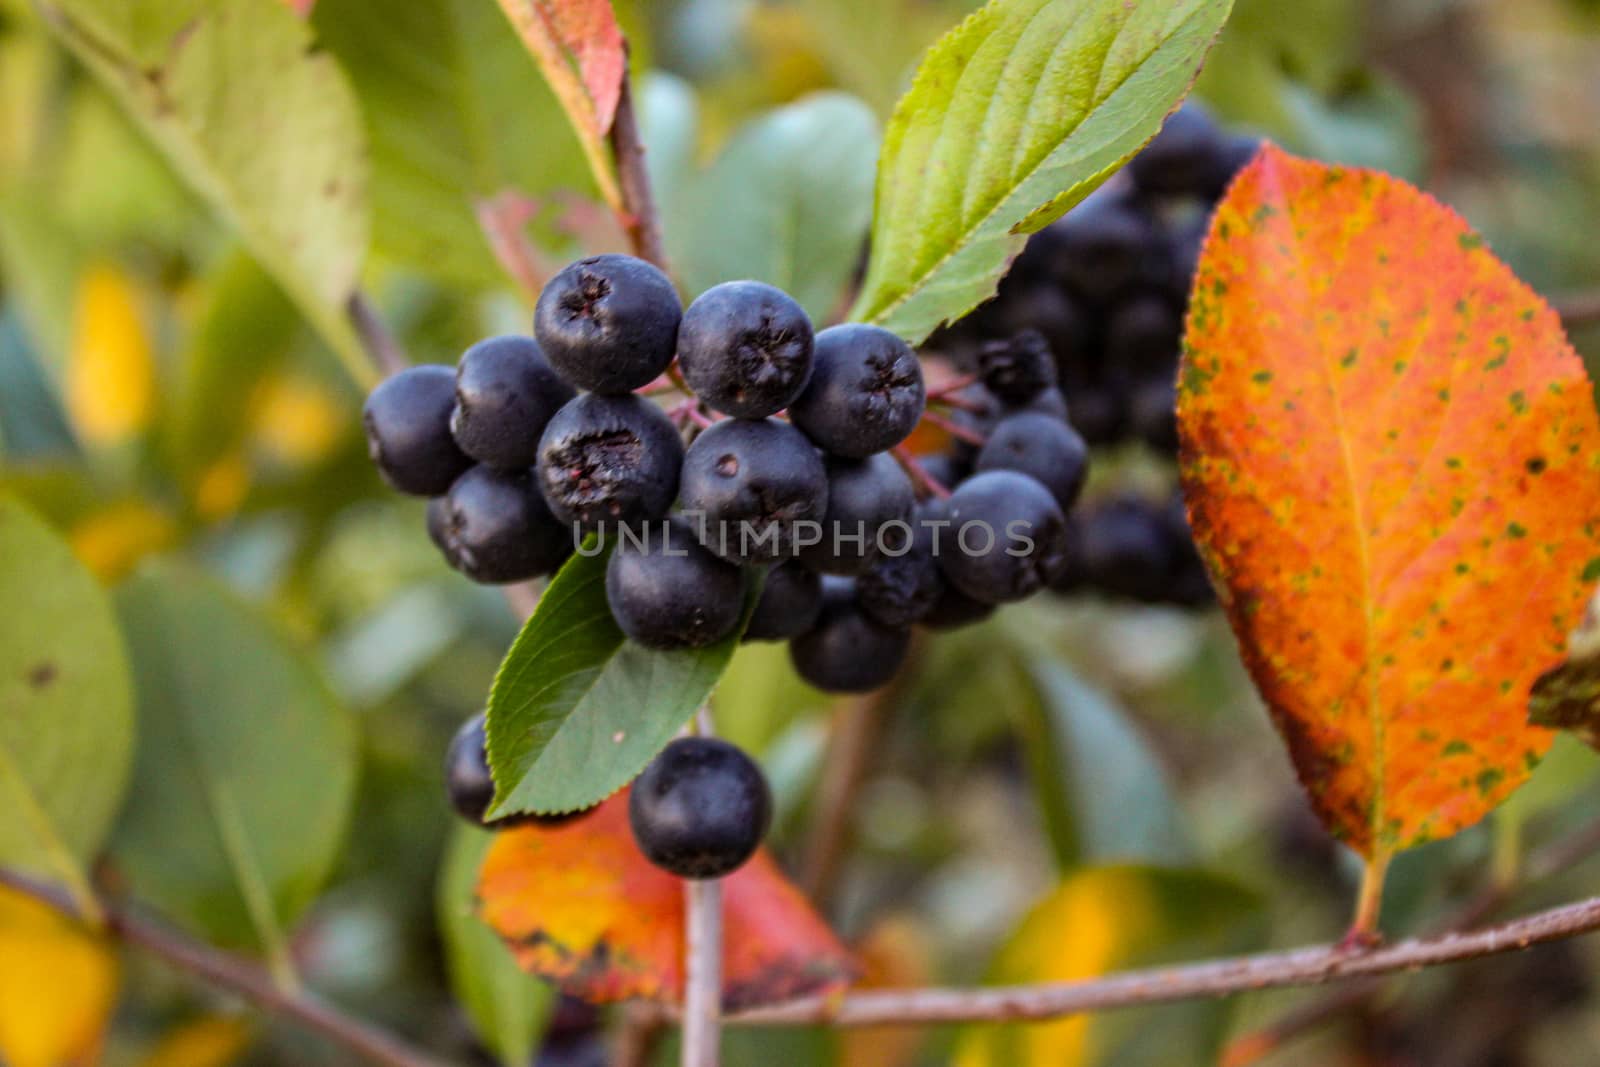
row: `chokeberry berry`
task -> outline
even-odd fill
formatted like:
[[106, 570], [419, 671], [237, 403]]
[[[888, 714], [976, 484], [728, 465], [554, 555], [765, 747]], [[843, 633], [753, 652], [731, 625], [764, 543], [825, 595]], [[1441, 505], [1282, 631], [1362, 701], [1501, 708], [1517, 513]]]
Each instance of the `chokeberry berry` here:
[[831, 576], [824, 579], [822, 609], [814, 628], [790, 642], [790, 658], [798, 674], [814, 687], [829, 692], [866, 692], [886, 684], [895, 675], [909, 648], [909, 630], [885, 626], [864, 612], [857, 598], [855, 581]]
[[825, 574], [852, 575], [860, 573], [877, 556], [879, 539], [895, 523], [903, 523], [910, 517], [916, 498], [910, 480], [890, 454], [881, 453], [859, 460], [829, 456], [825, 462], [828, 483], [827, 506], [816, 541], [802, 545], [799, 558], [809, 567]]
[[794, 555], [796, 522], [817, 523], [824, 517], [828, 493], [828, 480], [822, 458], [810, 441], [790, 424], [772, 419], [753, 420], [727, 419], [713, 425], [696, 438], [685, 454], [680, 485], [680, 507], [697, 523], [703, 544], [717, 555], [739, 563], [768, 562]]
[[921, 417], [925, 402], [925, 389], [920, 365], [913, 350], [899, 336], [879, 327], [862, 324], [842, 324], [816, 334], [812, 374], [809, 383], [789, 407], [790, 419], [814, 442], [833, 455], [859, 459], [888, 449], [908, 437]]
[[536, 341], [529, 336], [505, 335], [481, 341], [467, 350], [457, 367], [454, 410], [450, 428], [461, 450], [479, 462], [504, 470], [527, 469], [536, 463], [540, 435], [553, 415], [576, 394], [550, 367]]
[[1048, 488], [1030, 475], [1008, 470], [993, 470], [979, 473], [958, 487], [946, 503], [950, 524], [938, 558], [945, 578], [972, 599], [995, 604], [1026, 599], [1050, 583], [1065, 560], [1065, 515]]
[[1126, 168], [1141, 191], [1169, 195], [1206, 195], [1223, 165], [1220, 160], [1224, 150], [1224, 141], [1220, 128], [1206, 109], [1191, 99], [1169, 116], [1156, 136], [1129, 163]]
[[623, 535], [607, 564], [606, 597], [616, 624], [630, 639], [645, 647], [667, 650], [708, 646], [724, 639], [738, 627], [744, 608], [744, 573], [736, 566], [717, 558], [700, 545], [690, 524], [678, 516], [663, 522], [647, 524], [637, 535]]
[[1013, 287], [1002, 286], [994, 315], [995, 325], [992, 334], [1010, 337], [1026, 329], [1035, 329], [1042, 334], [1061, 373], [1085, 365], [1096, 352], [1093, 317], [1082, 302], [1056, 282], [1039, 282]]
[[677, 496], [684, 447], [673, 423], [658, 406], [640, 397], [586, 394], [565, 405], [549, 422], [540, 442], [537, 470], [540, 485], [554, 515], [588, 533], [663, 517]]
[[1159, 235], [1151, 222], [1124, 189], [1107, 185], [1098, 189], [1054, 225], [1060, 228], [1063, 252], [1059, 261], [1062, 278], [1076, 292], [1092, 300], [1103, 301], [1147, 275], [1151, 257], [1161, 255]]
[[822, 578], [796, 561], [788, 561], [769, 569], [743, 638], [747, 641], [765, 641], [786, 640], [807, 632], [814, 626], [822, 605]]
[[1074, 390], [1069, 407], [1071, 425], [1091, 445], [1114, 444], [1119, 438], [1127, 420], [1127, 398], [1123, 389], [1116, 380], [1109, 380]]
[[976, 471], [1011, 470], [1030, 475], [1046, 486], [1064, 512], [1071, 508], [1082, 488], [1088, 472], [1088, 449], [1083, 439], [1070, 425], [1048, 415], [1032, 412], [1023, 412], [1002, 418], [991, 431], [987, 443], [977, 455]]
[[669, 278], [652, 264], [628, 255], [606, 254], [579, 260], [567, 266], [546, 285], [537, 302], [534, 321], [535, 335], [552, 367], [570, 384], [599, 394], [621, 395], [645, 385], [662, 373], [673, 359], [682, 307]]
[[978, 350], [978, 365], [983, 384], [1003, 403], [1013, 405], [1026, 404], [1043, 391], [1057, 385], [1057, 368], [1055, 359], [1042, 333], [1029, 327], [1008, 338], [987, 343]]
[[946, 581], [938, 599], [926, 615], [920, 620], [920, 624], [929, 629], [942, 631], [960, 628], [980, 622], [994, 614], [997, 605], [985, 603], [967, 596]]
[[930, 501], [918, 506], [912, 517], [910, 535], [887, 537], [882, 554], [856, 579], [856, 594], [862, 610], [884, 626], [903, 628], [919, 621], [934, 609], [944, 591], [945, 583], [938, 565], [937, 551], [945, 546], [940, 536], [949, 529], [936, 524], [948, 519], [942, 501]]
[[1239, 171], [1249, 164], [1259, 150], [1263, 139], [1257, 134], [1244, 133], [1225, 135], [1219, 151], [1215, 154], [1214, 165], [1201, 191], [1203, 196], [1212, 201], [1218, 200], [1224, 195]]
[[573, 532], [552, 515], [529, 471], [503, 472], [478, 464], [459, 477], [443, 500], [438, 526], [438, 540], [448, 562], [464, 574], [480, 583], [499, 584], [525, 580], [555, 571], [573, 551]]
[[684, 313], [678, 332], [677, 355], [682, 373], [695, 394], [716, 410], [741, 418], [762, 418], [776, 413], [790, 404], [805, 386], [811, 374], [814, 337], [811, 322], [800, 305], [780, 289], [755, 281], [736, 281], [719, 284], [697, 297]]
[[1139, 374], [1160, 373], [1175, 367], [1182, 339], [1182, 321], [1177, 309], [1163, 293], [1143, 292], [1119, 301], [1108, 314], [1104, 357], [1109, 365]]
[[377, 386], [365, 401], [363, 418], [370, 456], [389, 485], [400, 492], [423, 496], [436, 496], [446, 492], [456, 478], [473, 463], [460, 449], [450, 433], [455, 377], [450, 367], [423, 364], [396, 373]]
[[770, 825], [773, 810], [770, 790], [759, 766], [739, 748], [719, 739], [688, 736], [672, 741], [645, 769], [634, 783], [629, 796], [629, 818], [635, 842], [650, 863], [678, 877], [695, 880], [721, 878], [740, 868], [756, 852]]
[[1144, 501], [1136, 498], [1119, 498], [1104, 503], [1084, 515], [1082, 549], [1085, 570], [1092, 584], [1104, 592], [1144, 602], [1158, 602], [1164, 598], [1173, 562], [1176, 539], [1157, 511]]
[[572, 821], [592, 811], [593, 807], [570, 812], [546, 815], [536, 814], [513, 815], [490, 821], [485, 818], [494, 798], [495, 788], [488, 763], [484, 714], [480, 713], [465, 721], [452, 738], [447, 750], [444, 767], [447, 793], [452, 806], [460, 816], [472, 824], [498, 830], [525, 825], [558, 826]]
[[1151, 448], [1166, 454], [1174, 454], [1178, 446], [1176, 411], [1176, 393], [1174, 383], [1164, 377], [1143, 381], [1136, 386], [1129, 399], [1129, 424], [1134, 433]]

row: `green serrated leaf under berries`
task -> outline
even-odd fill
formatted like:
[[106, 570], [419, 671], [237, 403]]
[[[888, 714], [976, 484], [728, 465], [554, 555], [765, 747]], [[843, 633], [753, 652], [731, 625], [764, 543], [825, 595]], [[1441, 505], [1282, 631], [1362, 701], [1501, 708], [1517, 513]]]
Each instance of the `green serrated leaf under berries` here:
[[744, 620], [733, 636], [703, 649], [663, 652], [646, 649], [628, 641], [611, 616], [603, 585], [611, 548], [596, 553], [574, 555], [551, 582], [502, 664], [489, 696], [487, 727], [489, 759], [497, 789], [490, 817], [527, 813], [562, 813], [592, 806], [629, 782], [707, 700], [733, 656], [761, 583], [750, 581]]
[[1028, 233], [1038, 230], [1081, 200], [1149, 140], [1192, 85], [1207, 52], [1231, 10], [1233, 0], [994, 0], [934, 44], [890, 120], [879, 162], [871, 253], [864, 285], [849, 318], [883, 325], [914, 343], [989, 297]]

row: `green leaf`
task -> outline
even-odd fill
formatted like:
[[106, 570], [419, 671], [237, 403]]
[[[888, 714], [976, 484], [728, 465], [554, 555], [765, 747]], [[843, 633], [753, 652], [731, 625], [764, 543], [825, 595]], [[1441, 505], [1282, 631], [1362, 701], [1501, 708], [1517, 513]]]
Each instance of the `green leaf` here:
[[1230, 9], [1232, 0], [1176, 0], [1166, 3], [1113, 0], [994, 0], [935, 44], [889, 122], [878, 170], [872, 250], [864, 286], [849, 318], [881, 324], [915, 343], [992, 295], [1007, 263], [1032, 233], [1081, 200], [1154, 135], [1191, 85]]
[[281, 972], [287, 968], [286, 931], [317, 893], [339, 855], [353, 795], [357, 762], [356, 729], [310, 660], [260, 615], [209, 578], [174, 563], [146, 565], [119, 593], [118, 605], [134, 666], [142, 728], [130, 803], [112, 846], [132, 893], [216, 942], [264, 948]]
[[194, 190], [231, 225], [360, 382], [374, 377], [342, 308], [356, 284], [368, 237], [366, 145], [355, 97], [334, 60], [314, 48], [308, 28], [285, 3], [240, 0], [41, 0], [47, 19], [65, 44], [102, 80]]
[[553, 1005], [553, 987], [521, 970], [503, 941], [475, 915], [475, 891], [479, 870], [494, 834], [462, 825], [453, 833], [446, 850], [436, 896], [437, 913], [451, 988], [481, 1040], [503, 1065], [524, 1065], [532, 1062]]
[[669, 256], [688, 292], [698, 293], [722, 281], [751, 278], [767, 282], [788, 291], [820, 325], [834, 315], [861, 256], [871, 215], [873, 171], [878, 142], [878, 123], [869, 108], [854, 97], [835, 92], [815, 93], [755, 120], [736, 133], [707, 171], [691, 182], [665, 218]]
[[6, 813], [0, 820], [0, 865], [24, 869], [65, 883], [76, 892], [87, 895], [84, 868], [99, 849], [125, 793], [133, 746], [134, 724], [127, 661], [113, 611], [102, 589], [49, 527], [14, 500], [0, 499], [0, 640], [0, 803]]
[[1023, 668], [1033, 690], [1033, 699], [1014, 703], [1042, 810], [1060, 864], [1067, 868], [1085, 862], [1134, 861], [1168, 863], [1188, 859], [1190, 851], [1167, 772], [1137, 731], [1105, 695], [1082, 681], [1061, 663], [1036, 657]]
[[[707, 700], [739, 645], [739, 633], [707, 648], [667, 652], [649, 650], [627, 641], [610, 614], [604, 587], [608, 550], [572, 557], [551, 582], [501, 665], [490, 694], [487, 717], [488, 749], [497, 791], [491, 817], [520, 813], [561, 813], [591, 806], [627, 784]], [[747, 617], [761, 584], [752, 581], [747, 592]]]
[[[987, 980], [998, 985], [1087, 979], [1124, 969], [1245, 952], [1260, 947], [1265, 931], [1259, 898], [1228, 879], [1198, 871], [1131, 866], [1085, 868], [1071, 875], [1037, 905], [1009, 937], [991, 967]], [[1212, 1067], [1228, 1027], [1230, 1004], [1217, 1001], [1199, 1001], [1030, 1025], [978, 1025], [962, 1029], [952, 1062], [959, 1067], [1089, 1067], [1102, 1064], [1120, 1067]]]
[[312, 15], [320, 39], [337, 55], [359, 93], [371, 142], [374, 249], [413, 268], [468, 285], [500, 284], [505, 280], [475, 219], [474, 202], [508, 189], [539, 197], [562, 188], [588, 190], [591, 185], [581, 151], [554, 97], [508, 21], [491, 0], [320, 0]]

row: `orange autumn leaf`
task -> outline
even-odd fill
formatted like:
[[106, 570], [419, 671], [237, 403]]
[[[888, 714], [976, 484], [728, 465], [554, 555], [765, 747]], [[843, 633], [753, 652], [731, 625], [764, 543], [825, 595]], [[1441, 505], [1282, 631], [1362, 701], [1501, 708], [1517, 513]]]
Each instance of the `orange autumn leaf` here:
[[[554, 981], [564, 992], [598, 1003], [636, 997], [677, 1002], [682, 997], [684, 942], [684, 882], [653, 867], [636, 848], [628, 823], [626, 789], [586, 817], [558, 827], [527, 826], [499, 833], [485, 860], [478, 885], [479, 915], [504, 939], [524, 969]], [[724, 882], [724, 1007], [730, 1011], [843, 988], [854, 971], [849, 955], [767, 853], [762, 852]]]
[[1456, 214], [1407, 184], [1379, 173], [1307, 162], [1268, 146], [1240, 176], [1216, 214], [1195, 283], [1179, 385], [1180, 463], [1192, 524], [1242, 651], [1316, 809], [1333, 832], [1370, 859], [1452, 833], [1479, 820], [1525, 780], [1552, 737], [1525, 721], [1530, 684], [1558, 659], [1600, 567], [1600, 436], [1590, 383], [1554, 312], [1502, 264]]
[[[594, 135], [602, 137], [610, 130], [619, 101], [627, 59], [624, 38], [609, 0], [500, 0], [501, 7], [541, 66], [554, 91], [572, 116], [581, 116]], [[577, 83], [566, 76], [575, 67]]]

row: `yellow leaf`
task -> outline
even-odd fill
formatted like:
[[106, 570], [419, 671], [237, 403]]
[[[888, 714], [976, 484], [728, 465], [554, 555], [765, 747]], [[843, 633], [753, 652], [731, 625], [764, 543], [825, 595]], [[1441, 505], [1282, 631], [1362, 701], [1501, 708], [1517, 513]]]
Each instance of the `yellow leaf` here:
[[14, 890], [0, 887], [0, 1059], [9, 1067], [82, 1067], [97, 1061], [105, 1030], [115, 1005], [119, 979], [118, 958], [106, 943], [48, 906]]
[[253, 438], [270, 459], [291, 466], [307, 466], [326, 457], [336, 444], [349, 424], [346, 407], [324, 384], [302, 377], [282, 374], [262, 383], [252, 418]]
[[190, 1021], [170, 1031], [139, 1061], [138, 1067], [224, 1067], [239, 1057], [249, 1044], [254, 1029], [246, 1019], [238, 1017], [212, 1016]]
[[136, 288], [125, 273], [109, 264], [97, 264], [86, 270], [78, 285], [67, 371], [66, 400], [71, 419], [84, 440], [92, 444], [114, 444], [132, 436], [149, 424], [155, 407], [156, 390], [154, 357], [149, 333], [139, 310]]
[[177, 535], [176, 523], [164, 512], [139, 500], [125, 500], [105, 507], [82, 518], [73, 525], [69, 533], [69, 541], [76, 556], [100, 578], [109, 582], [125, 576], [142, 558], [171, 546]]
[[251, 483], [251, 471], [243, 456], [235, 451], [220, 457], [200, 471], [191, 492], [194, 509], [200, 518], [207, 521], [217, 521], [232, 515], [243, 501]]

